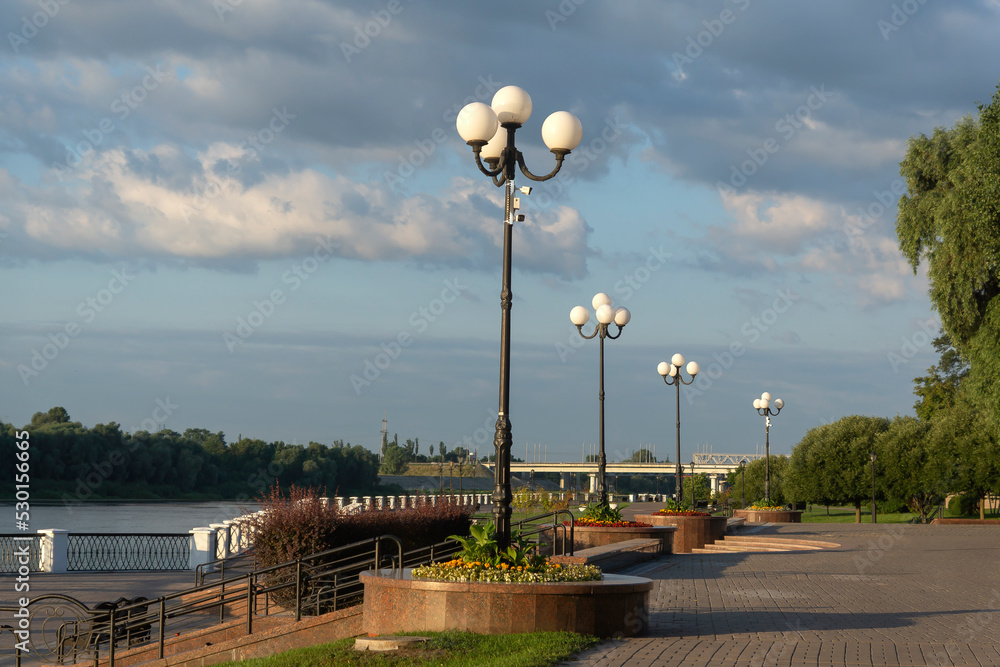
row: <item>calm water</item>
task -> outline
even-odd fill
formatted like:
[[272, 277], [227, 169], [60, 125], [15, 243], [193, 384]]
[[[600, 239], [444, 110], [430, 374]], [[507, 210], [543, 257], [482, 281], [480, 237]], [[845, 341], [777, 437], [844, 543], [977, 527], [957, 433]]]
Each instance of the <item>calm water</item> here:
[[[43, 504], [33, 501], [30, 508], [30, 533], [45, 528], [57, 528], [80, 532], [111, 533], [186, 533], [192, 528], [220, 522], [234, 518], [241, 513], [239, 503], [219, 501], [182, 503], [120, 502], [82, 503], [69, 506], [63, 503]], [[15, 529], [14, 503], [0, 503], [0, 535], [20, 532]]]

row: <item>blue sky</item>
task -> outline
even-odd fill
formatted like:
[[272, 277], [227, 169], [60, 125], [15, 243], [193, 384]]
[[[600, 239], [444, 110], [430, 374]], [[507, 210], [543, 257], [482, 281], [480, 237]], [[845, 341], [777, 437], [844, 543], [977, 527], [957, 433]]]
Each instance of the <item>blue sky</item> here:
[[35, 412], [60, 404], [85, 425], [116, 420], [125, 427], [201, 428], [288, 442], [345, 440], [376, 449], [383, 413], [399, 437], [490, 450], [497, 403], [502, 193], [480, 174], [453, 124], [458, 109], [513, 83], [532, 95], [534, 114], [516, 136], [531, 170], [544, 174], [554, 163], [539, 138], [545, 116], [565, 108], [581, 118], [585, 137], [558, 177], [521, 198], [526, 221], [514, 228], [511, 415], [515, 456], [540, 444], [550, 459], [575, 459], [597, 439], [597, 342], [579, 339], [568, 312], [602, 290], [632, 311], [632, 322], [606, 349], [606, 449], [613, 460], [644, 446], [674, 452], [674, 395], [655, 370], [676, 351], [702, 364], [702, 378], [682, 392], [683, 460], [697, 448], [748, 453], [763, 445], [763, 422], [750, 405], [766, 389], [788, 405], [772, 425], [772, 451], [786, 454], [808, 429], [848, 414], [912, 414], [912, 379], [936, 361], [928, 333], [937, 330], [923, 275], [914, 276], [898, 252], [893, 229], [907, 138], [950, 124], [991, 98], [1000, 76], [1000, 7], [997, 2], [848, 1], [832, 4], [738, 0], [688, 2], [323, 2], [315, 0], [9, 1], [0, 9], [0, 278], [4, 286], [0, 315], [0, 419], [21, 425]]

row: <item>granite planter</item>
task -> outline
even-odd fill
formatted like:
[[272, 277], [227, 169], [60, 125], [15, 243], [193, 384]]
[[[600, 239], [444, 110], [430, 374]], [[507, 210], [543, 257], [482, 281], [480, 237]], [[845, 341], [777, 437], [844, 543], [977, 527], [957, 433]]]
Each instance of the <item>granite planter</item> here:
[[[669, 526], [602, 527], [575, 525], [573, 529], [573, 551], [612, 544], [633, 539], [659, 539], [662, 545], [659, 553], [668, 554], [672, 552], [672, 539], [677, 527]], [[545, 540], [553, 546], [549, 552], [553, 555], [562, 555], [562, 529], [555, 532], [555, 536], [551, 530], [545, 531]]]
[[652, 580], [638, 577], [606, 574], [603, 581], [531, 583], [479, 582], [448, 582], [412, 578], [410, 568], [405, 568], [400, 578], [387, 570], [362, 572], [360, 578], [364, 586], [363, 630], [369, 635], [391, 635], [406, 632], [458, 630], [489, 634], [502, 634], [543, 631], [565, 631], [595, 635], [603, 638], [641, 635], [647, 627], [649, 594], [653, 586]]
[[741, 509], [732, 511], [735, 518], [744, 518], [747, 523], [801, 523], [802, 510], [767, 510]]
[[673, 538], [672, 553], [689, 553], [695, 548], [701, 548], [724, 537], [728, 519], [724, 517], [704, 516], [684, 516], [652, 514], [650, 515], [636, 515], [635, 520], [657, 526], [675, 526], [677, 530]]

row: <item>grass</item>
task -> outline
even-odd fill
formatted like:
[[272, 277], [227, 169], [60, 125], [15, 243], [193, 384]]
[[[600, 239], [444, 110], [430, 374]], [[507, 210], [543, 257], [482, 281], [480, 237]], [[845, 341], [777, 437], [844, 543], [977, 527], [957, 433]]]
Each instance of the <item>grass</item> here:
[[388, 652], [355, 651], [353, 638], [294, 650], [268, 657], [222, 663], [222, 667], [326, 667], [330, 665], [412, 667], [419, 667], [431, 665], [449, 667], [546, 667], [557, 664], [598, 643], [600, 640], [594, 637], [565, 632], [548, 632], [502, 635], [482, 635], [466, 632], [449, 631], [441, 633], [407, 633], [431, 638], [425, 645]]
[[[828, 516], [826, 506], [813, 505], [811, 511], [804, 511], [801, 517], [802, 523], [855, 523], [855, 509], [846, 507], [830, 507]], [[915, 518], [916, 514], [907, 512], [901, 513], [881, 513], [877, 515], [877, 523], [908, 523]], [[861, 523], [871, 523], [870, 507], [862, 507]]]

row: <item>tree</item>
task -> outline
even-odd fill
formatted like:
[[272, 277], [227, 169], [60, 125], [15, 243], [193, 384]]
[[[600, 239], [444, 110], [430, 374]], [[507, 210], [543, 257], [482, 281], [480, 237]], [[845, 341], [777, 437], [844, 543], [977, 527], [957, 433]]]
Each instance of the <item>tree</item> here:
[[914, 406], [917, 416], [925, 420], [930, 420], [941, 412], [954, 406], [960, 384], [968, 373], [968, 365], [951, 343], [950, 335], [943, 331], [932, 343], [940, 356], [940, 362], [927, 370], [928, 375], [913, 379], [916, 385], [914, 392], [920, 399]]
[[900, 199], [896, 229], [900, 249], [915, 273], [926, 261], [931, 303], [941, 317], [941, 324], [956, 349], [969, 366], [968, 376], [962, 383], [968, 384], [969, 400], [985, 412], [993, 433], [1000, 433], [1000, 90], [999, 86], [989, 105], [979, 105], [979, 118], [964, 117], [952, 129], [936, 128], [930, 138], [924, 135], [910, 139], [900, 172], [907, 182], [908, 193]]
[[[748, 505], [765, 498], [765, 479], [767, 475], [764, 457], [748, 463], [745, 469], [745, 473], [741, 473], [739, 467], [727, 474], [727, 483], [734, 491], [734, 497], [743, 492]], [[799, 498], [787, 492], [788, 483], [789, 457], [782, 455], [771, 455], [768, 462], [770, 474], [770, 496], [772, 505], [783, 505]], [[745, 474], [745, 479], [741, 479], [741, 474]], [[685, 495], [687, 487], [685, 481]]]
[[926, 523], [938, 503], [943, 499], [945, 490], [935, 471], [934, 458], [936, 454], [930, 439], [931, 424], [921, 419], [897, 416], [891, 423], [888, 430], [881, 434], [876, 446], [876, 484], [884, 498], [891, 502], [904, 504], [913, 512], [919, 515], [921, 521]]
[[889, 429], [890, 422], [887, 418], [853, 415], [842, 418], [836, 422], [811, 429], [793, 449], [790, 464], [791, 485], [802, 498], [796, 498], [827, 505], [842, 502], [855, 504], [856, 522], [860, 522], [861, 504], [871, 496], [870, 462], [869, 453], [876, 450], [876, 445], [882, 433]]
[[684, 475], [683, 480], [683, 495], [686, 500], [693, 502], [697, 500], [709, 501], [711, 492], [708, 480], [706, 474], [698, 474], [696, 475]]
[[646, 448], [640, 448], [639, 450], [634, 452], [629, 461], [634, 462], [650, 462], [654, 463], [658, 461], [650, 450]]
[[384, 453], [379, 471], [381, 474], [394, 475], [400, 475], [405, 473], [412, 457], [405, 447], [401, 447], [395, 444], [390, 444]]
[[931, 477], [943, 492], [965, 493], [975, 499], [979, 509], [980, 518], [985, 518], [982, 500], [987, 493], [1000, 490], [1000, 444], [980, 411], [966, 399], [965, 393], [961, 392], [955, 406], [943, 414], [932, 423], [930, 438], [932, 452], [928, 463]]

